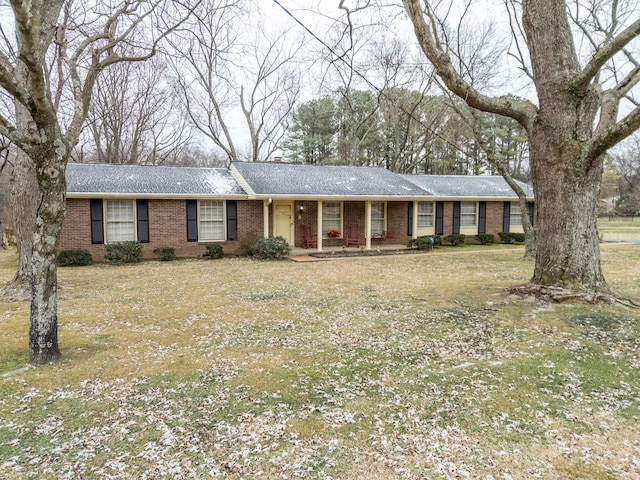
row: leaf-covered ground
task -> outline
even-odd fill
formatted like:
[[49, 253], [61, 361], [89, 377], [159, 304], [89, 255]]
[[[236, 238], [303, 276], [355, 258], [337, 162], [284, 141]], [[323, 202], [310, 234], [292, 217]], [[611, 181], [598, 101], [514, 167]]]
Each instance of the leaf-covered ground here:
[[[307, 263], [254, 261], [246, 259], [198, 260], [60, 269], [60, 340], [64, 359], [55, 365], [21, 370], [27, 360], [28, 304], [0, 302], [0, 479], [260, 478], [409, 479], [640, 479], [640, 312], [625, 309], [545, 304], [506, 296], [502, 287], [527, 282], [533, 264], [519, 260], [520, 251], [472, 253], [466, 246], [456, 255], [429, 254], [345, 259]], [[640, 297], [640, 246], [605, 246], [602, 264], [609, 282], [625, 296]], [[15, 253], [0, 251], [0, 281], [9, 280], [15, 266]]]

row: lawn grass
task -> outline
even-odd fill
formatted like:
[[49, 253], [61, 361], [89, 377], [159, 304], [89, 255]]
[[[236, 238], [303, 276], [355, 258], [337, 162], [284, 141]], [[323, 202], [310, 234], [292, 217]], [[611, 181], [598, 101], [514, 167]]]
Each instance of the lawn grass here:
[[[458, 254], [424, 254], [342, 259], [306, 263], [258, 261], [234, 258], [60, 268], [59, 325], [63, 359], [57, 364], [15, 372], [27, 362], [28, 302], [0, 302], [0, 478], [265, 478], [410, 479], [489, 478], [599, 479], [640, 478], [640, 312], [622, 308], [548, 304], [506, 296], [502, 287], [527, 282], [533, 263], [520, 260], [521, 250], [474, 253], [463, 247]], [[603, 245], [602, 260], [606, 278], [624, 296], [640, 298], [640, 247], [636, 245]], [[0, 251], [0, 283], [9, 279], [17, 265], [14, 251]]]
[[605, 241], [640, 241], [640, 217], [634, 217], [634, 219], [627, 217], [622, 218], [612, 217], [600, 217], [598, 220], [598, 228], [599, 232]]

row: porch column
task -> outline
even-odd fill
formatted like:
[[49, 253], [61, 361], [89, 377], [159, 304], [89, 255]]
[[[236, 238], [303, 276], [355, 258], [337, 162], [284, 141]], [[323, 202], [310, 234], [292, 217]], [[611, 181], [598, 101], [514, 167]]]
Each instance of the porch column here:
[[412, 238], [415, 239], [417, 238], [418, 222], [418, 201], [414, 200], [413, 204], [412, 221]]
[[269, 236], [269, 205], [273, 202], [269, 199], [263, 201], [263, 234], [264, 238], [268, 238]]
[[365, 250], [371, 250], [371, 200], [366, 200], [365, 205]]
[[317, 251], [322, 252], [323, 233], [322, 226], [322, 212], [323, 204], [322, 200], [318, 200], [317, 203]]

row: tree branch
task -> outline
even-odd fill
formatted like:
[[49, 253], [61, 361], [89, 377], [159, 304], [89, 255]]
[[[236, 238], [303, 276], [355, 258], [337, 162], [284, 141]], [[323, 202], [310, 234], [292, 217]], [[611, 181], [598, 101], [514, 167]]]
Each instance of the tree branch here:
[[587, 159], [596, 158], [604, 153], [610, 148], [631, 135], [640, 128], [640, 107], [637, 107], [625, 117], [618, 122], [604, 129], [590, 140], [584, 151], [583, 157]]
[[623, 50], [626, 45], [640, 35], [640, 20], [638, 20], [614, 37], [601, 48], [597, 50], [579, 75], [574, 78], [573, 82], [573, 88], [584, 91], [593, 78], [595, 78], [607, 61], [609, 61], [614, 55]]
[[470, 107], [489, 112], [513, 118], [517, 121], [528, 131], [532, 128], [533, 120], [538, 109], [531, 102], [524, 100], [516, 100], [506, 97], [493, 97], [482, 94], [465, 81], [453, 66], [450, 58], [438, 44], [436, 31], [433, 26], [430, 28], [424, 18], [425, 13], [433, 21], [433, 15], [429, 12], [422, 12], [420, 0], [403, 0], [405, 8], [414, 26], [414, 31], [424, 53], [431, 62], [442, 80], [448, 88], [467, 103]]

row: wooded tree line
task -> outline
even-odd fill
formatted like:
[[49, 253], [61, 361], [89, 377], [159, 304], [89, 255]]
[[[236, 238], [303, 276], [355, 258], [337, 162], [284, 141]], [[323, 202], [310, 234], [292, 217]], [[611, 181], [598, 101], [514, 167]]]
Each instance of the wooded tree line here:
[[528, 149], [526, 132], [516, 121], [483, 112], [478, 115], [480, 139], [476, 138], [472, 119], [459, 107], [451, 104], [452, 99], [443, 95], [428, 95], [402, 87], [377, 92], [361, 90], [350, 93], [351, 102], [347, 102], [344, 90], [339, 90], [332, 95], [302, 103], [294, 111], [283, 145], [285, 156], [291, 160], [309, 164], [328, 164], [383, 167], [399, 173], [478, 175], [483, 174], [499, 174], [495, 166], [488, 161], [486, 151], [478, 144], [482, 142], [494, 152], [494, 159], [503, 163], [514, 178], [526, 180], [528, 175]]

